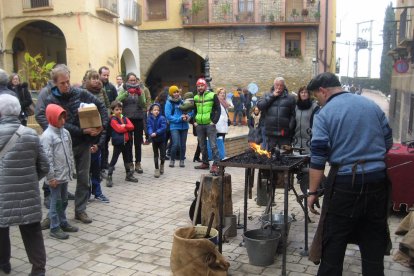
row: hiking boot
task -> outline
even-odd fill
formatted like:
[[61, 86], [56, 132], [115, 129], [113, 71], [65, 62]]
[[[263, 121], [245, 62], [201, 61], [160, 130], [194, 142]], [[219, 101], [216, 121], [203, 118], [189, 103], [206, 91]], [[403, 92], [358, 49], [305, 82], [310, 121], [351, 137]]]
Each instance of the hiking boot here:
[[175, 161], [173, 160], [171, 160], [169, 166], [169, 167], [173, 168], [175, 165]]
[[75, 200], [75, 195], [72, 193], [68, 192], [68, 200]]
[[141, 164], [140, 162], [136, 162], [135, 165], [135, 171], [140, 174], [144, 173], [143, 172], [143, 168], [142, 170]]
[[92, 222], [92, 219], [85, 213], [87, 212], [80, 212], [82, 213], [77, 213], [75, 214], [75, 218], [76, 220], [80, 220], [83, 223], [88, 224]]
[[160, 176], [160, 170], [159, 169], [155, 169], [154, 176], [155, 178], [159, 178]]
[[160, 174], [164, 174], [164, 164], [160, 164]]
[[137, 183], [138, 181], [138, 179], [133, 176], [133, 172], [127, 172], [127, 174], [125, 180], [125, 181], [130, 182], [132, 182]]
[[100, 201], [104, 203], [108, 203], [110, 202], [109, 199], [102, 194], [99, 196], [95, 196], [95, 199]]
[[10, 274], [11, 270], [11, 265], [9, 261], [8, 263], [2, 264], [0, 266], [0, 270], [1, 270], [6, 274]]
[[219, 174], [219, 169], [217, 165], [215, 164], [213, 164], [211, 168], [210, 173], [215, 176], [218, 176]]
[[180, 160], [179, 166], [181, 167], [185, 167], [184, 160]]
[[107, 188], [108, 187], [113, 187], [112, 175], [108, 175], [106, 183]]
[[209, 169], [209, 164], [207, 163], [202, 163], [201, 165], [193, 167], [196, 169], [200, 169], [205, 170]]
[[41, 229], [44, 230], [49, 229], [50, 227], [50, 221], [49, 217], [46, 217], [41, 223]]
[[49, 209], [50, 207], [50, 196], [45, 196], [44, 199], [44, 205], [46, 209]]
[[68, 223], [65, 224], [67, 225], [62, 225], [59, 227], [63, 230], [61, 231], [68, 232], [78, 232], [79, 230], [79, 228], [75, 226], [73, 226]]
[[108, 172], [104, 169], [102, 169], [100, 173], [101, 180], [102, 179], [103, 179], [107, 178], [108, 174]]
[[69, 237], [69, 235], [63, 231], [60, 227], [56, 227], [58, 228], [52, 229], [50, 231], [49, 236], [54, 238], [63, 240], [64, 239], [68, 239]]

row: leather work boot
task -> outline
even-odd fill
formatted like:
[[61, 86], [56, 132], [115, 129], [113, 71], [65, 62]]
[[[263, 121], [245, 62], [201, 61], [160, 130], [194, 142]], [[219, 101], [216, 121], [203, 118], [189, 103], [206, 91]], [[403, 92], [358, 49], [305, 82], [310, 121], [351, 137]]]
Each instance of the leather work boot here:
[[219, 174], [219, 169], [217, 165], [215, 164], [213, 164], [211, 168], [210, 173], [215, 176], [218, 176]]
[[164, 164], [162, 164], [164, 163], [160, 164], [160, 174], [164, 174]]
[[155, 178], [159, 178], [160, 176], [160, 170], [159, 169], [155, 169], [154, 176]]
[[130, 172], [127, 172], [126, 176], [125, 181], [130, 182], [132, 182], [137, 183], [138, 181], [138, 179], [133, 176], [133, 172], [132, 171], [128, 171]]
[[75, 218], [76, 220], [80, 220], [83, 223], [87, 224], [92, 222], [92, 219], [85, 213], [87, 212], [80, 212], [82, 213], [77, 213], [75, 214]]
[[201, 165], [193, 167], [196, 169], [200, 169], [205, 170], [209, 169], [209, 164], [207, 163], [202, 163]]
[[108, 175], [107, 177], [106, 186], [109, 187], [113, 187], [112, 175]]
[[50, 227], [50, 221], [49, 217], [46, 217], [41, 223], [41, 229], [44, 230], [49, 229]]
[[136, 162], [135, 165], [135, 171], [140, 174], [144, 173], [143, 172], [143, 168], [142, 170], [141, 164], [140, 162]]

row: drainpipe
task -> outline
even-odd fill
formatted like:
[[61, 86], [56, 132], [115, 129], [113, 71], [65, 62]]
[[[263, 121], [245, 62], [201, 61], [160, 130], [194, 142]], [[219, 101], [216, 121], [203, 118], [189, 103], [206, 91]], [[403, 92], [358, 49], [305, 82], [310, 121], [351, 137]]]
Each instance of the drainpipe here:
[[328, 71], [327, 70], [327, 53], [328, 47], [327, 49], [328, 27], [328, 19], [329, 9], [328, 11], [329, 5], [329, 0], [326, 0], [325, 3], [326, 3], [325, 18], [325, 35], [324, 33], [325, 38], [324, 45], [325, 50], [324, 53], [324, 72]]

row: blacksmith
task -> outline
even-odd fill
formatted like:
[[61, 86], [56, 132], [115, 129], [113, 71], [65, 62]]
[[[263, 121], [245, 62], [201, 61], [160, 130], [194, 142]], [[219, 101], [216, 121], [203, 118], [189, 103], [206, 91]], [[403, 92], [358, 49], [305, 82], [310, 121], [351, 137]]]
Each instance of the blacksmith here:
[[384, 254], [386, 250], [388, 238], [387, 225], [387, 188], [388, 184], [384, 160], [386, 152], [392, 147], [392, 131], [389, 126], [386, 116], [377, 104], [370, 100], [342, 90], [341, 85], [337, 77], [331, 73], [322, 73], [311, 80], [307, 87], [315, 96], [323, 107], [315, 116], [312, 131], [310, 173], [310, 181], [308, 205], [312, 213], [317, 213], [313, 206], [318, 198], [317, 189], [323, 176], [326, 162], [330, 162], [331, 168], [326, 185], [322, 213], [317, 232], [310, 251], [310, 259], [316, 263], [319, 259], [313, 255], [313, 250], [318, 247], [318, 235], [322, 232], [319, 245], [321, 246], [320, 265], [317, 275], [333, 276], [342, 274], [345, 251], [348, 243], [357, 243], [361, 252], [362, 270], [362, 275], [384, 275]]

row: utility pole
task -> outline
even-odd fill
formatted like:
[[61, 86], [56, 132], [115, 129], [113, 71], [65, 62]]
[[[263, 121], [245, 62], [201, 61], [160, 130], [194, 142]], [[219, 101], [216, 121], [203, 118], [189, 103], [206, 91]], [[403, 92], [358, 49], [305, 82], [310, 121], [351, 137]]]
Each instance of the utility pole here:
[[371, 65], [372, 49], [372, 28], [373, 20], [371, 20], [370, 23], [370, 38], [368, 44], [369, 57], [368, 60], [368, 78], [371, 78]]

